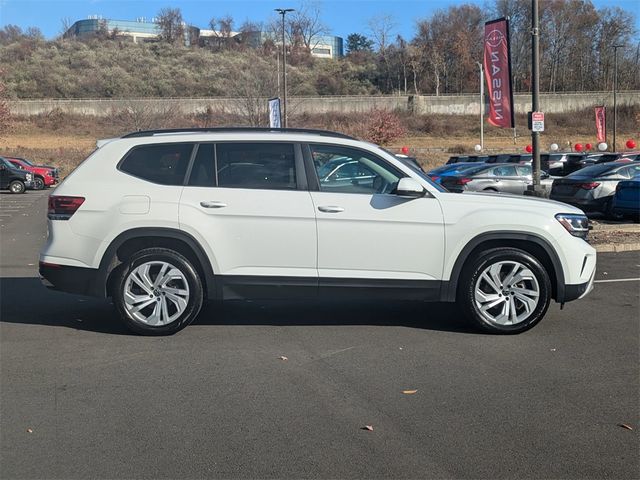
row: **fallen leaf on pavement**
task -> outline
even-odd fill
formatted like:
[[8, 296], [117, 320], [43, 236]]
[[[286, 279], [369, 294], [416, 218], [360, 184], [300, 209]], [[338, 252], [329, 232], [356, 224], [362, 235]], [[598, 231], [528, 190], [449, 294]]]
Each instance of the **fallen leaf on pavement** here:
[[369, 425], [365, 425], [365, 426], [361, 428], [362, 430], [373, 431], [373, 426]]
[[279, 359], [285, 361], [289, 360], [288, 359], [288, 357], [284, 356], [280, 356]]
[[618, 426], [624, 428], [628, 430], [632, 430], [634, 429], [630, 426], [626, 424], [618, 424]]
[[413, 394], [417, 393], [417, 390], [403, 390], [402, 393], [405, 394]]

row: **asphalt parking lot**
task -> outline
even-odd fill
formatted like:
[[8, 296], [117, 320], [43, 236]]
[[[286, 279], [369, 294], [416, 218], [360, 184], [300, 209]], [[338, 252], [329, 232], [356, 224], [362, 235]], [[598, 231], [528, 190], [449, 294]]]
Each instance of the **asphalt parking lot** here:
[[129, 335], [117, 322], [109, 302], [48, 291], [37, 280], [37, 254], [45, 234], [46, 194], [29, 191], [9, 206], [14, 196], [1, 195], [0, 269], [0, 478], [639, 478], [639, 383], [640, 251], [600, 255], [596, 288], [586, 299], [566, 305], [563, 311], [555, 304], [540, 325], [520, 336], [490, 336], [469, 330], [452, 305], [236, 302], [206, 308], [196, 323], [171, 338], [146, 338]]

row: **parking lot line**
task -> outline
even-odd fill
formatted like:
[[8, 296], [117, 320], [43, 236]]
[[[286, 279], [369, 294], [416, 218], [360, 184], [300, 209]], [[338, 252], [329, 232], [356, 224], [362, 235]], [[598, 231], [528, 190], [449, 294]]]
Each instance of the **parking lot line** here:
[[608, 283], [619, 282], [623, 282], [640, 281], [640, 278], [627, 278], [623, 279], [610, 279], [598, 280], [594, 280], [594, 283]]

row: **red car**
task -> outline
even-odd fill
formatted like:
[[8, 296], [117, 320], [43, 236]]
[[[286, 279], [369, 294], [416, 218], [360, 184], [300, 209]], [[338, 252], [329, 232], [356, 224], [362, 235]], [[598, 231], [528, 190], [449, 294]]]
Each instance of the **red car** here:
[[50, 166], [36, 165], [23, 158], [9, 157], [4, 157], [18, 169], [30, 172], [33, 174], [33, 188], [37, 190], [41, 190], [47, 187], [49, 187], [58, 183], [58, 169]]

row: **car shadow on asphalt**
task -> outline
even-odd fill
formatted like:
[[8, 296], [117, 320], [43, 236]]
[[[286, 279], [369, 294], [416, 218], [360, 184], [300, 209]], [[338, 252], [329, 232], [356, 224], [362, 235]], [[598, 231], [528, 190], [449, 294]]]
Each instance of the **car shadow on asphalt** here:
[[[402, 326], [411, 328], [459, 333], [482, 334], [471, 326], [453, 304], [372, 300], [349, 301], [297, 300], [238, 300], [206, 303], [193, 325], [298, 326], [372, 325], [387, 326]], [[7, 278], [0, 278], [0, 323], [42, 325], [118, 335], [132, 335], [120, 321], [110, 301], [52, 291], [42, 286], [38, 278]]]

